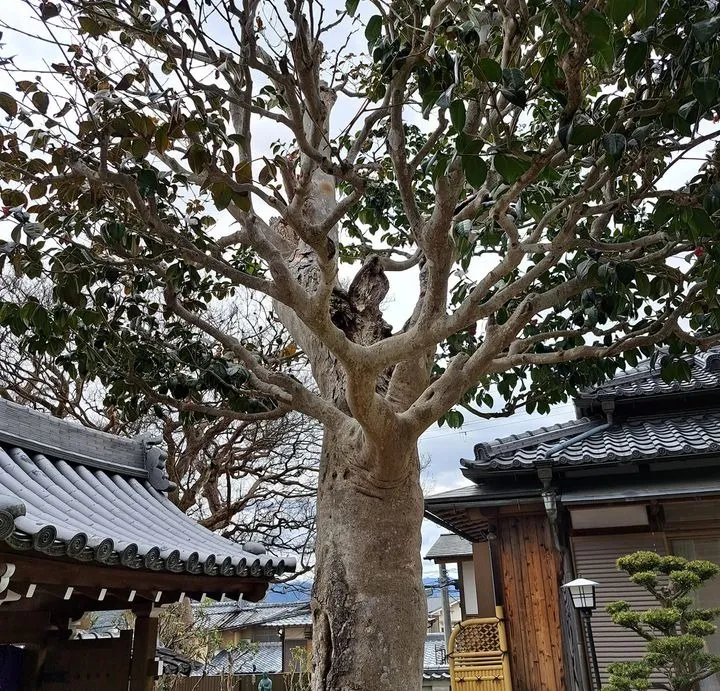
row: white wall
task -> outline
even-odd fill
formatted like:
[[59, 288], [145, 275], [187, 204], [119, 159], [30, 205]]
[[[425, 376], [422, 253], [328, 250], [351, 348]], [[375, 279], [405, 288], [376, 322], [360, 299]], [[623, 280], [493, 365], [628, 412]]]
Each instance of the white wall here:
[[461, 563], [462, 575], [462, 583], [464, 595], [465, 612], [466, 616], [478, 615], [478, 605], [474, 566], [474, 562], [469, 560]]

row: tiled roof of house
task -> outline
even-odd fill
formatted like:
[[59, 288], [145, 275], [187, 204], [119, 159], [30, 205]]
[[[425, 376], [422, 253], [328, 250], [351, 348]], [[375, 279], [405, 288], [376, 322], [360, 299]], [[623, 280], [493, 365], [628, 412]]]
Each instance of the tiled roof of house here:
[[[679, 456], [717, 454], [720, 449], [720, 406], [678, 405], [677, 413], [653, 414], [652, 408], [641, 415], [636, 411], [629, 417], [612, 420], [609, 428], [604, 417], [586, 417], [549, 427], [545, 427], [485, 443], [474, 446], [474, 460], [460, 460], [470, 478], [475, 472], [530, 469], [544, 462], [555, 466], [629, 462]], [[671, 400], [674, 395], [700, 391], [720, 390], [720, 348], [686, 357], [692, 368], [690, 381], [665, 382], [661, 377], [659, 364], [653, 368], [649, 360], [630, 371], [618, 375], [603, 385], [581, 393], [575, 400], [578, 409], [593, 410], [583, 402], [661, 396]]]
[[577, 400], [650, 396], [707, 389], [720, 388], [720, 348], [715, 347], [705, 352], [698, 352], [684, 358], [692, 367], [692, 375], [690, 381], [676, 381], [666, 382], [662, 380], [659, 359], [652, 368], [650, 359], [642, 362], [636, 367], [620, 373], [607, 382], [598, 386], [580, 393]]
[[54, 557], [69, 557], [83, 562], [94, 561], [104, 565], [178, 573], [268, 578], [294, 569], [294, 559], [275, 559], [256, 543], [236, 544], [200, 526], [172, 504], [162, 492], [171, 486], [164, 471], [164, 453], [146, 440], [123, 438], [87, 429], [0, 399], [0, 540], [16, 550], [32, 550]]
[[460, 536], [450, 533], [441, 534], [432, 546], [425, 557], [427, 559], [440, 559], [448, 557], [465, 557], [472, 558], [472, 544]]
[[430, 633], [426, 635], [424, 647], [424, 669], [431, 670], [429, 669], [447, 668], [447, 651], [444, 633]]
[[296, 626], [311, 626], [312, 618], [309, 601], [297, 603], [249, 603], [242, 601], [238, 603], [233, 601], [210, 604], [206, 605], [202, 604], [196, 607], [196, 611], [200, 611], [206, 626], [223, 630], [239, 629], [254, 626], [271, 626], [275, 627]]
[[218, 675], [224, 673], [242, 674], [261, 673], [278, 673], [282, 671], [283, 661], [282, 641], [270, 641], [221, 650], [212, 660], [203, 673], [211, 675]]
[[[205, 670], [194, 671], [192, 675], [205, 674], [217, 674], [229, 672], [231, 667], [234, 674], [269, 673], [277, 673], [282, 671], [282, 643], [273, 641], [258, 643], [221, 651], [214, 657]], [[424, 647], [424, 679], [449, 679], [446, 655], [444, 634], [427, 634]]]
[[[542, 463], [550, 463], [555, 466], [629, 462], [682, 456], [711, 454], [720, 452], [720, 408], [706, 412], [681, 415], [632, 418], [603, 429], [599, 427], [603, 421], [583, 419], [536, 430], [475, 447], [476, 459], [462, 460], [461, 464], [471, 472], [475, 470], [512, 470], [531, 469]], [[563, 441], [568, 443], [563, 449], [558, 448]], [[590, 433], [584, 439], [579, 435]]]

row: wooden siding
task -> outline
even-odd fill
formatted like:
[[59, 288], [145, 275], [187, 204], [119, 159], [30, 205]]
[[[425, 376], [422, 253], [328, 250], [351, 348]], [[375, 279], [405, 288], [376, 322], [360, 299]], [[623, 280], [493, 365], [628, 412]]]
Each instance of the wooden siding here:
[[640, 660], [646, 649], [645, 642], [637, 635], [614, 624], [606, 611], [606, 606], [612, 601], [625, 600], [634, 608], [645, 609], [656, 606], [656, 601], [642, 588], [631, 583], [625, 573], [618, 570], [616, 564], [617, 558], [639, 550], [648, 550], [665, 554], [665, 542], [663, 533], [623, 534], [587, 537], [573, 537], [573, 543], [576, 571], [578, 575], [599, 582], [596, 592], [597, 608], [592, 617], [591, 622], [603, 684], [607, 682], [607, 666], [612, 662]]
[[492, 549], [498, 549], [503, 587], [505, 616], [508, 629], [508, 640], [514, 691], [561, 691], [565, 690], [559, 606], [559, 573], [558, 555], [554, 547], [545, 515], [527, 515], [505, 518], [498, 523], [498, 540]]

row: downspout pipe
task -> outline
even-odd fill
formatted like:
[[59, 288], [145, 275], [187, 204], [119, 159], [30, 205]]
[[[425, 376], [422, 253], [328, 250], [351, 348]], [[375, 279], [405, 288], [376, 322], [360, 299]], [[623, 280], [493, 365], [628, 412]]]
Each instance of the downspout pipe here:
[[549, 459], [556, 454], [580, 441], [582, 441], [599, 432], [603, 432], [611, 427], [613, 423], [610, 421], [589, 429], [578, 435], [563, 441], [548, 449], [545, 453], [545, 459]]

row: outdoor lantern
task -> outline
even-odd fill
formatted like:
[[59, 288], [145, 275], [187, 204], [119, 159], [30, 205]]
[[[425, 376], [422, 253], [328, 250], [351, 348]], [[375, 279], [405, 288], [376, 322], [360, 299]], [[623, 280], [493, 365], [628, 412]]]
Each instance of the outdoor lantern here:
[[566, 588], [570, 593], [575, 608], [581, 610], [591, 610], [595, 609], [596, 605], [595, 589], [598, 583], [584, 578], [579, 578], [563, 585], [562, 588]]
[[557, 519], [558, 512], [557, 501], [557, 496], [554, 490], [550, 489], [546, 489], [541, 494], [546, 512], [550, 520], [554, 523]]

